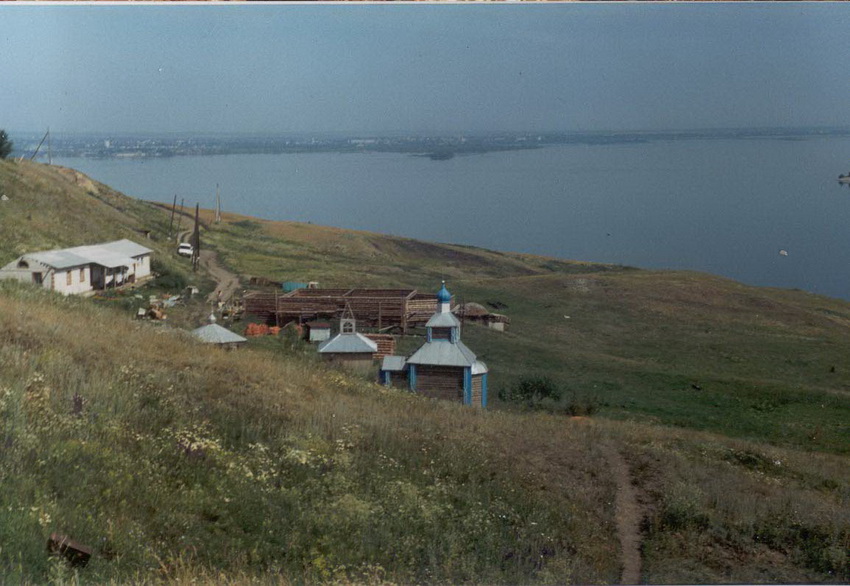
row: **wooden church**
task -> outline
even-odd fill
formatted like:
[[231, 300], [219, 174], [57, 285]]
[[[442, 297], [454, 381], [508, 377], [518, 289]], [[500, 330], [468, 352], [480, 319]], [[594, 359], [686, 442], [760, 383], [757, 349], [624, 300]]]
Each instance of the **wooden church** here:
[[412, 355], [406, 359], [400, 356], [386, 356], [382, 364], [380, 379], [383, 384], [402, 387], [429, 397], [458, 401], [468, 405], [487, 407], [487, 367], [461, 340], [460, 322], [450, 309], [451, 296], [444, 283], [437, 295], [437, 311], [426, 324], [426, 342]]

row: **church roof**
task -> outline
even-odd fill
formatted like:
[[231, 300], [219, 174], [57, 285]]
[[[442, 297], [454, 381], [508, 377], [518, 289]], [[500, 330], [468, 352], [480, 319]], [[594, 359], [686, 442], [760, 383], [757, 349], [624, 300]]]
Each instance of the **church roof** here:
[[444, 341], [427, 342], [406, 361], [410, 364], [471, 367], [476, 363], [476, 357], [474, 353], [460, 341], [455, 343]]
[[438, 312], [433, 315], [426, 324], [426, 327], [456, 327], [460, 326], [460, 322], [455, 315], [449, 312], [443, 313]]
[[340, 333], [334, 337], [321, 343], [318, 348], [318, 353], [373, 353], [377, 351], [377, 343], [363, 335], [359, 333]]
[[437, 299], [438, 303], [449, 303], [451, 300], [451, 296], [450, 292], [446, 289], [445, 282], [443, 280], [441, 289], [437, 292]]
[[484, 374], [488, 372], [488, 368], [484, 362], [479, 360], [476, 360], [471, 369], [471, 374], [473, 375]]

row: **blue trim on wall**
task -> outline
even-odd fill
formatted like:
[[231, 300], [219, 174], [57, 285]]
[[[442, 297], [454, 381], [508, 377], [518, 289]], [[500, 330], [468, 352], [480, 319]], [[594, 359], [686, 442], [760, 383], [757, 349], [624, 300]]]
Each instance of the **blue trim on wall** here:
[[482, 407], [487, 408], [487, 373], [482, 374]]
[[416, 364], [409, 364], [409, 386], [411, 391], [416, 391]]
[[432, 340], [432, 328], [430, 327], [428, 327], [426, 333], [426, 342], [431, 342]]
[[458, 328], [454, 327], [452, 327], [450, 331], [450, 340], [452, 343], [456, 343], [459, 339], [458, 330]]
[[464, 401], [463, 401], [465, 405], [471, 405], [472, 401], [472, 390], [471, 386], [472, 381], [471, 368], [466, 366], [464, 369], [464, 384], [463, 393]]

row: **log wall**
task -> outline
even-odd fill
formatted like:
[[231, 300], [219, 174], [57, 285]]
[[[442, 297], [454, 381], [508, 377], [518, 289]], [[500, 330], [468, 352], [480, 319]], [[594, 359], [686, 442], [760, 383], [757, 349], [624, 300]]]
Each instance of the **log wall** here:
[[463, 402], [464, 367], [458, 367], [423, 365], [416, 365], [416, 392], [428, 397]]
[[471, 388], [472, 392], [471, 402], [473, 406], [480, 407], [482, 406], [483, 384], [483, 375], [472, 375], [472, 384]]

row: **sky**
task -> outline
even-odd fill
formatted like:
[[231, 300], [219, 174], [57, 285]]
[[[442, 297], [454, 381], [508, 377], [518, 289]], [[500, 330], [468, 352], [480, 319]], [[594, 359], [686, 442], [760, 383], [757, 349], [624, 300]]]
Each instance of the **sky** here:
[[766, 126], [850, 126], [850, 5], [844, 3], [714, 4], [528, 4], [180, 5], [24, 5], [0, 2], [0, 128], [36, 132], [49, 126], [53, 132], [249, 133], [326, 132], [372, 133], [391, 132], [434, 133], [529, 131], [653, 130]]

